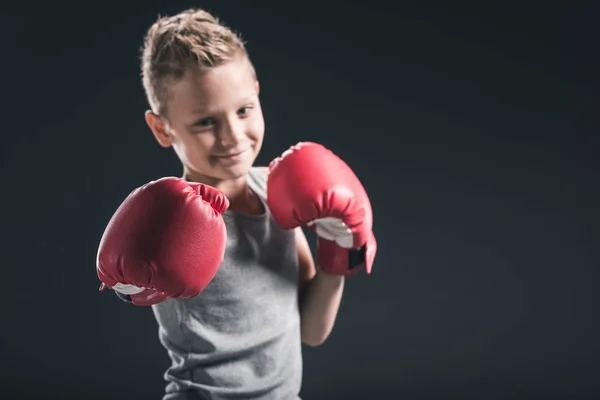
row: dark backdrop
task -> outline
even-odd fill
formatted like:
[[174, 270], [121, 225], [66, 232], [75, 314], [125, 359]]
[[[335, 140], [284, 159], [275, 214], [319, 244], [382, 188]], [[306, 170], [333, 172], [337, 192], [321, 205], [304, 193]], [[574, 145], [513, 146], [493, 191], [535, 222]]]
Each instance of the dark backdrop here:
[[2, 306], [1, 313], [2, 361], [0, 399], [160, 399], [168, 359], [157, 338], [157, 327], [150, 310], [122, 304], [112, 293], [99, 293], [95, 267], [96, 247], [109, 217], [131, 189], [157, 177], [182, 173], [174, 155], [158, 146], [142, 119], [146, 104], [140, 80], [139, 51], [145, 31], [158, 14], [171, 14], [192, 6], [206, 7], [243, 33], [259, 74], [268, 133], [259, 161], [262, 165], [299, 140], [314, 140], [329, 146], [352, 166], [371, 195], [380, 247], [372, 275], [350, 277], [334, 332], [322, 347], [305, 349], [305, 377], [302, 395], [307, 399], [465, 399], [578, 399], [600, 397], [598, 300], [599, 234], [598, 46], [595, 38], [599, 7], [593, 2], [540, 2], [538, 6], [412, 8], [381, 1], [268, 2], [264, 1], [151, 1], [135, 4], [96, 2], [3, 5], [1, 21], [2, 115]]

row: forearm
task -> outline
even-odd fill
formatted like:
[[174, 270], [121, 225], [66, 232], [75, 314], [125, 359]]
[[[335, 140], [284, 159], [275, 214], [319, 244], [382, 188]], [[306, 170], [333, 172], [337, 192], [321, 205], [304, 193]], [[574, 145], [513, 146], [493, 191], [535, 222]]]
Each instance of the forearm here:
[[307, 285], [301, 298], [300, 306], [301, 318], [301, 336], [304, 343], [310, 346], [317, 346], [323, 343], [327, 338], [331, 332], [335, 322], [339, 308], [343, 292], [344, 284], [344, 277], [326, 273], [319, 269], [314, 277]]

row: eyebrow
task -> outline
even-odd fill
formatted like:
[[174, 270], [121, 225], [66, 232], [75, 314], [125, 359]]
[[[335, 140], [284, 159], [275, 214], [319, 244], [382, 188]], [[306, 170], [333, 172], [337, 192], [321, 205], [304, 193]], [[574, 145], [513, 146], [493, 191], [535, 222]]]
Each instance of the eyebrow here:
[[[208, 110], [204, 108], [198, 108], [193, 110], [192, 109], [192, 114], [196, 115], [209, 114], [210, 114], [209, 110]], [[249, 95], [244, 97], [239, 100], [239, 103], [244, 103], [256, 97], [256, 93], [253, 93]]]

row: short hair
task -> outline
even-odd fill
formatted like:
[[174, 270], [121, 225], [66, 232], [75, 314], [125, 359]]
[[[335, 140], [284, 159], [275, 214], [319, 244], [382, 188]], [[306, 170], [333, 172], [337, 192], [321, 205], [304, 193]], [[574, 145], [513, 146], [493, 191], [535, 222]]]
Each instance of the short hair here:
[[244, 56], [250, 61], [245, 45], [240, 34], [235, 32], [220, 21], [210, 13], [202, 9], [189, 9], [172, 16], [159, 17], [149, 29], [145, 37], [141, 60], [143, 86], [152, 111], [159, 115], [165, 115], [167, 102], [169, 97], [169, 85], [181, 79], [187, 70], [205, 70], [219, 66], [240, 56]]

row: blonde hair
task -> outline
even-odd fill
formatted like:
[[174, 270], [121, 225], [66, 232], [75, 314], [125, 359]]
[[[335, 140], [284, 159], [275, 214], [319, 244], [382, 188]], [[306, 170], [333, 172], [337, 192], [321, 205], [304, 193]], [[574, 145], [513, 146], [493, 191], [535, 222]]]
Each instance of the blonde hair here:
[[168, 89], [170, 84], [182, 78], [187, 70], [205, 70], [219, 66], [241, 55], [249, 59], [244, 43], [240, 35], [223, 24], [209, 12], [201, 9], [189, 9], [173, 16], [161, 17], [150, 27], [146, 35], [142, 52], [142, 79], [145, 92], [152, 111], [164, 117], [166, 110], [166, 104], [169, 94]]

